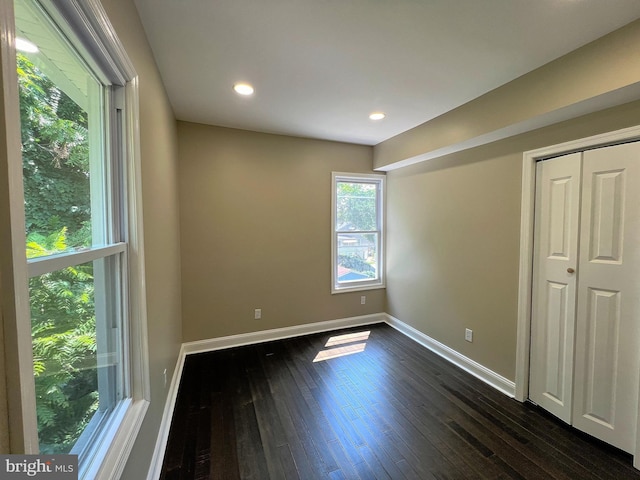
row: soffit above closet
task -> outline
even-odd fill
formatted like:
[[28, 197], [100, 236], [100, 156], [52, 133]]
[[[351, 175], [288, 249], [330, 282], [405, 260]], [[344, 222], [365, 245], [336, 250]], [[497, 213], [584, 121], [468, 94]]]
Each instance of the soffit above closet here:
[[[640, 1], [636, 0], [356, 0], [135, 0], [145, 29], [175, 113], [179, 120], [266, 132], [373, 145], [434, 118], [614, 30], [640, 17]], [[237, 81], [251, 82], [257, 91], [250, 99], [237, 96], [231, 88]], [[385, 120], [374, 122], [367, 117], [376, 110], [386, 112]]]

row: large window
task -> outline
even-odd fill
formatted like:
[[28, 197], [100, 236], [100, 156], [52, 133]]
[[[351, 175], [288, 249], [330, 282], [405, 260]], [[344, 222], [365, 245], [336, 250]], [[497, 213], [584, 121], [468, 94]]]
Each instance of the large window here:
[[384, 264], [383, 260], [384, 244], [384, 175], [332, 173], [332, 293], [378, 288], [384, 287]]
[[[26, 263], [28, 282], [29, 312], [22, 312], [30, 321], [37, 432], [25, 432], [26, 437], [36, 434], [39, 453], [78, 454], [81, 478], [116, 478], [115, 466], [132, 443], [126, 437], [136, 433], [147, 405], [148, 386], [145, 352], [143, 299], [137, 218], [134, 158], [135, 148], [135, 91], [125, 57], [110, 57], [110, 52], [121, 52], [121, 47], [102, 43], [99, 23], [104, 17], [96, 1], [61, 3], [15, 0], [16, 53], [21, 131], [23, 198], [12, 198], [12, 202], [24, 204]], [[112, 31], [101, 36], [112, 40]]]

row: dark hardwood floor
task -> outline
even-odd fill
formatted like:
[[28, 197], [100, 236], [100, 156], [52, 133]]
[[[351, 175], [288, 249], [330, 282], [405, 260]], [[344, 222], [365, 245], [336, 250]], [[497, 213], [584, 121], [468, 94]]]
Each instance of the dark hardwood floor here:
[[[161, 478], [165, 480], [182, 479], [394, 479], [411, 478], [418, 479], [640, 479], [640, 472], [632, 468], [632, 457], [575, 430], [530, 404], [520, 404], [472, 377], [385, 324], [368, 326], [189, 356], [186, 361], [171, 428]], [[364, 342], [364, 351], [314, 362], [317, 353], [339, 348], [361, 350]], [[368, 339], [346, 338], [344, 344], [324, 347], [331, 337], [369, 331]]]

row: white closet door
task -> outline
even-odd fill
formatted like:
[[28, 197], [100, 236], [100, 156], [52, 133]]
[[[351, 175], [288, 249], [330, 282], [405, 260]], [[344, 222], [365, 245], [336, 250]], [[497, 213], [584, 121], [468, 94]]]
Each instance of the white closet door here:
[[640, 143], [631, 143], [584, 152], [583, 173], [580, 260], [576, 275], [579, 281], [575, 349], [573, 420], [574, 426], [630, 453], [634, 454], [640, 363]]
[[540, 162], [537, 166], [537, 175], [534, 268], [532, 312], [530, 374], [529, 397], [536, 403], [568, 423], [571, 421], [573, 369], [573, 358], [576, 294], [576, 276], [573, 272], [577, 267], [580, 206], [581, 152]]

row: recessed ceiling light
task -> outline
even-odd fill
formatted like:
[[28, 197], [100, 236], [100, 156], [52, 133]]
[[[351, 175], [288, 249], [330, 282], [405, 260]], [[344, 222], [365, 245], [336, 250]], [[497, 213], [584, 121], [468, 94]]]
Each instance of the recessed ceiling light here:
[[241, 95], [248, 96], [253, 94], [254, 92], [254, 87], [247, 83], [238, 83], [233, 86], [235, 92]]
[[16, 50], [27, 53], [35, 53], [39, 51], [38, 47], [30, 41], [20, 37], [16, 37]]
[[374, 112], [369, 115], [369, 118], [372, 120], [380, 120], [384, 119], [386, 115], [382, 112]]

